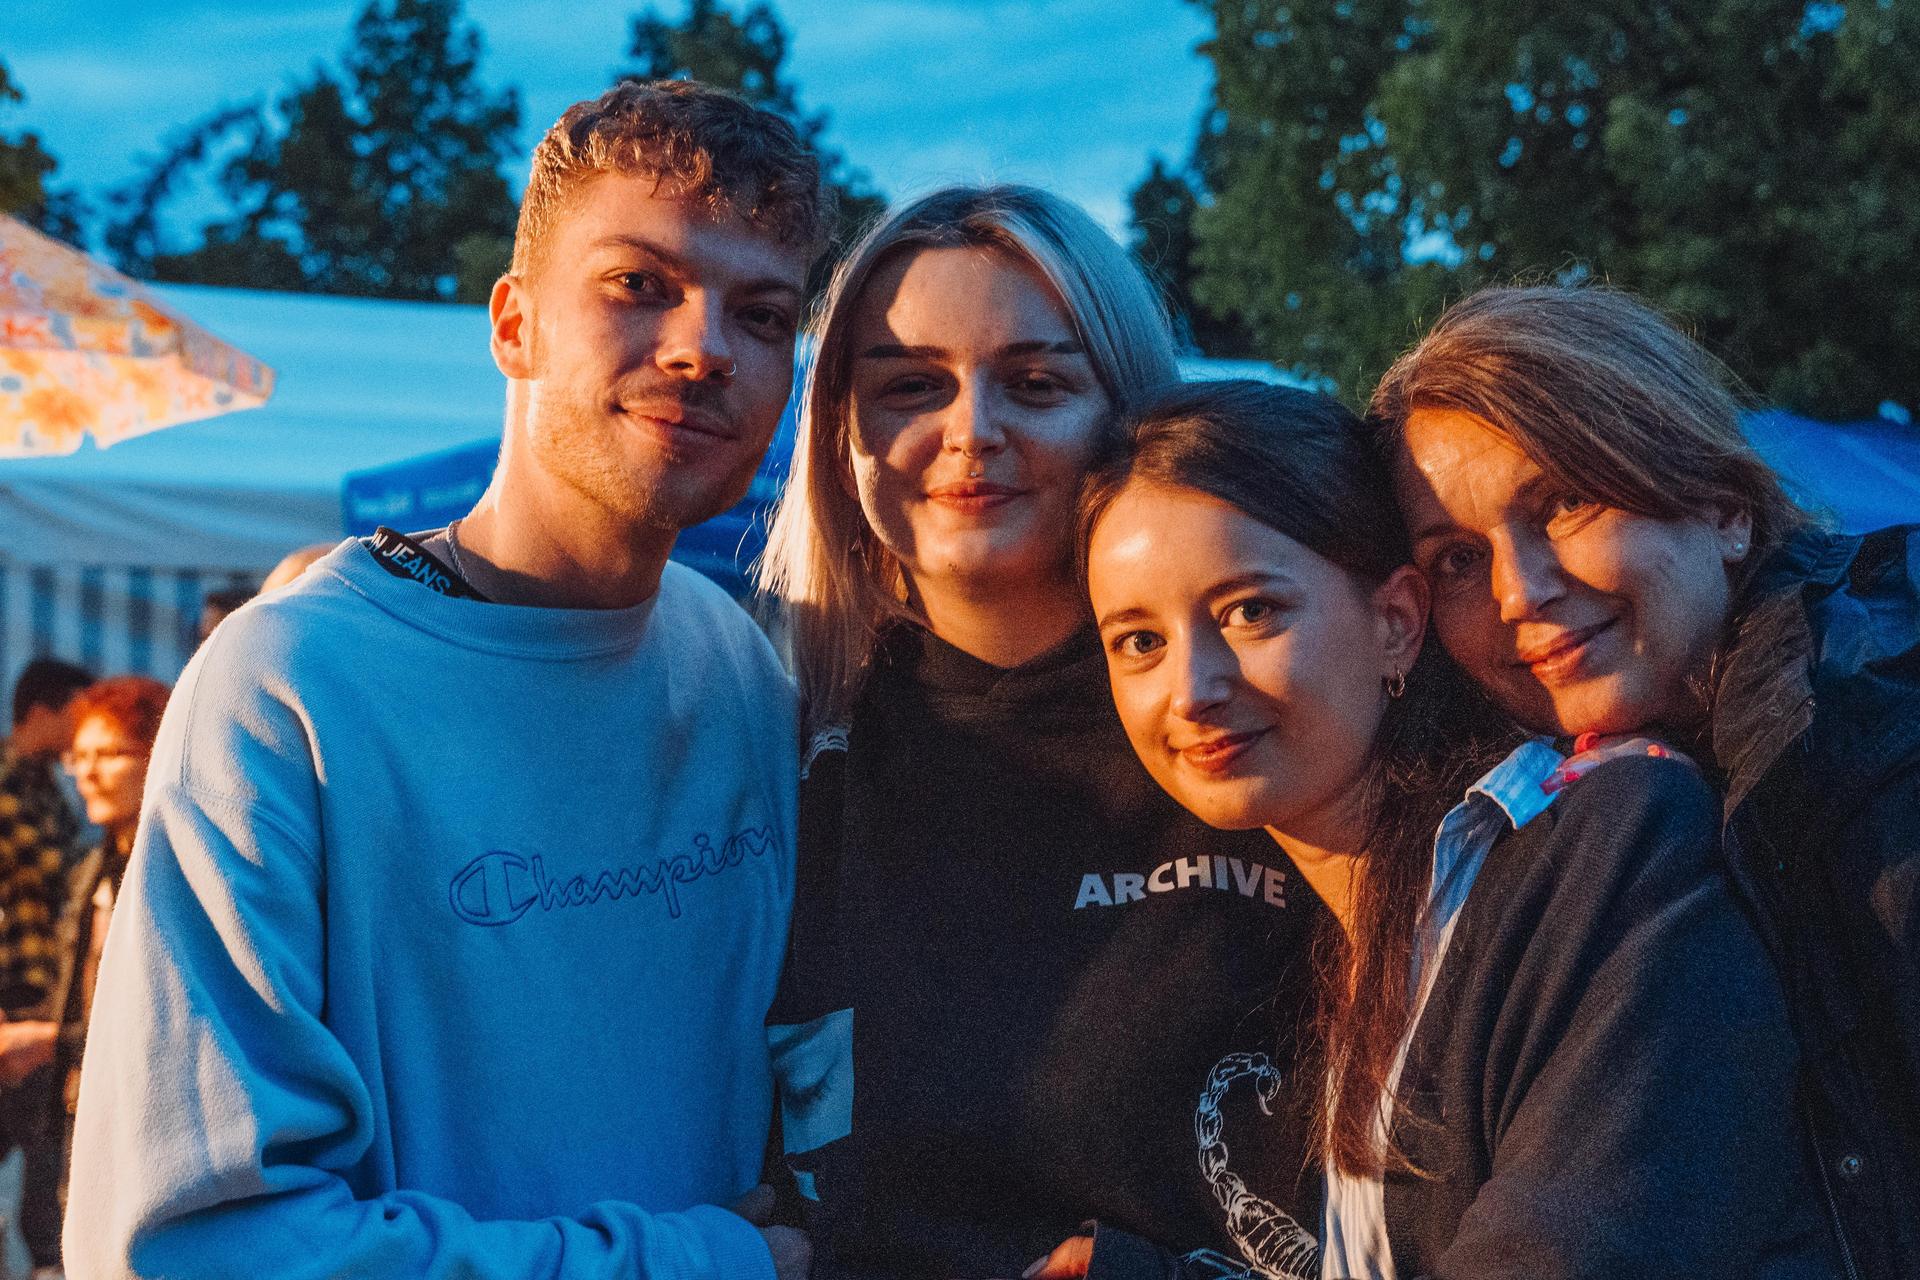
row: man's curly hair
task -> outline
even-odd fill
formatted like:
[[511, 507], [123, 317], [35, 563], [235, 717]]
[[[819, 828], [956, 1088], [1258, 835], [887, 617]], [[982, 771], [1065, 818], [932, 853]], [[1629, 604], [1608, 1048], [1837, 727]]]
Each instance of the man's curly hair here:
[[574, 104], [560, 118], [536, 147], [516, 230], [511, 270], [523, 275], [538, 263], [559, 217], [584, 185], [600, 174], [612, 172], [654, 179], [662, 192], [702, 202], [717, 212], [730, 212], [786, 243], [817, 253], [825, 244], [833, 212], [817, 159], [789, 122], [728, 92], [692, 80], [625, 81], [598, 98]]

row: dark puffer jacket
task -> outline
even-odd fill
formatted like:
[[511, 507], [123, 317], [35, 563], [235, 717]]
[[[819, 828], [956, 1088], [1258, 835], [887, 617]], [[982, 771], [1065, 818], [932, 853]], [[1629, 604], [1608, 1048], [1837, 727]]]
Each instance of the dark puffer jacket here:
[[1780, 961], [1802, 1050], [1806, 1117], [1851, 1274], [1866, 1280], [1920, 1277], [1920, 524], [1853, 538], [1809, 531], [1770, 558], [1745, 593], [1716, 681], [1712, 734], [1713, 751], [1726, 775], [1725, 844], [1736, 879], [1752, 899], [1764, 937]]

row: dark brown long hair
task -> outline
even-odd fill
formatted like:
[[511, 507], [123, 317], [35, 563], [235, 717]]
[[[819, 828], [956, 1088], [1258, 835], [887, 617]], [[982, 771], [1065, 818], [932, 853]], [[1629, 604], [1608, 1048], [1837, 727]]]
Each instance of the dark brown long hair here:
[[[1322, 1146], [1330, 1165], [1358, 1175], [1408, 1167], [1401, 1153], [1376, 1141], [1375, 1125], [1397, 1048], [1410, 1019], [1409, 969], [1413, 941], [1429, 892], [1434, 831], [1468, 786], [1520, 740], [1520, 734], [1433, 643], [1426, 643], [1406, 679], [1405, 695], [1388, 703], [1357, 785], [1369, 823], [1363, 853], [1356, 863], [1351, 939], [1332, 926], [1317, 947], [1318, 1045], [1331, 1087], [1323, 1093]], [[1246, 381], [1190, 383], [1157, 397], [1136, 414], [1126, 445], [1093, 473], [1082, 492], [1076, 541], [1082, 569], [1092, 529], [1121, 490], [1137, 479], [1218, 499], [1317, 553], [1372, 590], [1412, 559], [1386, 464], [1359, 419], [1326, 395]]]

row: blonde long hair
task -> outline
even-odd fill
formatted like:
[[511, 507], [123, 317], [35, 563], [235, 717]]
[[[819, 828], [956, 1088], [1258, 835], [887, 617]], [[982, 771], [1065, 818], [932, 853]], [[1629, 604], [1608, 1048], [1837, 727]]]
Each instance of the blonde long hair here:
[[877, 270], [898, 255], [932, 248], [990, 248], [1037, 269], [1059, 295], [1113, 411], [1107, 429], [1116, 438], [1130, 409], [1178, 376], [1168, 315], [1157, 293], [1118, 244], [1077, 206], [1041, 190], [1017, 185], [947, 187], [904, 205], [868, 231], [836, 270], [816, 318], [817, 347], [805, 382], [790, 474], [771, 523], [766, 549], [754, 567], [756, 584], [774, 605], [776, 630], [788, 644], [803, 696], [807, 730], [846, 723], [881, 631], [891, 620], [915, 617], [906, 600], [904, 569], [874, 533], [843, 477], [848, 467], [852, 312]]

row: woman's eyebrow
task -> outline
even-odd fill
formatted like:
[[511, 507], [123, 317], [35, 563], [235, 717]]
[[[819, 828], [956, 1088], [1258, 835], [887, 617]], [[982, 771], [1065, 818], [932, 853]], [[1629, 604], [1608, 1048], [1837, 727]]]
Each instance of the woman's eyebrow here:
[[[997, 358], [1035, 354], [1084, 355], [1084, 350], [1080, 343], [1072, 339], [1054, 341], [1037, 339], [1007, 344], [996, 352]], [[914, 345], [886, 342], [872, 345], [859, 352], [856, 358], [865, 359], [938, 358], [948, 353], [943, 348], [927, 345]]]
[[942, 348], [924, 345], [909, 345], [897, 343], [877, 343], [858, 353], [857, 359], [937, 358], [945, 353]]

